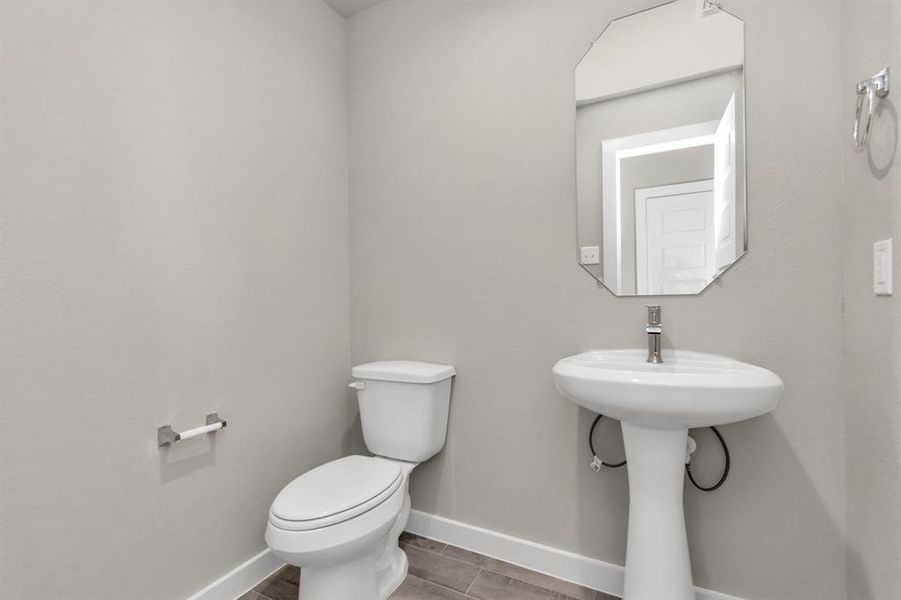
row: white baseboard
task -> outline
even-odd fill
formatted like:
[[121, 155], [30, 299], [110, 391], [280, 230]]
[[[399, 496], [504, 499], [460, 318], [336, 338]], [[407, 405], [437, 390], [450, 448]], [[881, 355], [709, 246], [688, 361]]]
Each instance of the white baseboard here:
[[[473, 551], [561, 579], [617, 596], [622, 596], [624, 567], [501, 533], [412, 509], [406, 528], [409, 532]], [[741, 600], [733, 596], [701, 588], [695, 587], [696, 600]]]
[[257, 585], [286, 564], [278, 559], [268, 548], [256, 555], [189, 597], [188, 600], [234, 600]]
[[[622, 596], [624, 567], [494, 531], [412, 509], [406, 528], [409, 532], [473, 551], [561, 579], [617, 596]], [[191, 596], [187, 600], [234, 600], [267, 578], [285, 564], [267, 548]], [[695, 587], [696, 600], [741, 600], [735, 596]]]

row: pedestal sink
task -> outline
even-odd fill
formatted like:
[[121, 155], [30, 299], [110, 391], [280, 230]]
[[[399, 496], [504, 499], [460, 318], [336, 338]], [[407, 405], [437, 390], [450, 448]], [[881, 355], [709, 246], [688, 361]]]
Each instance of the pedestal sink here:
[[777, 375], [766, 369], [715, 355], [684, 351], [663, 351], [663, 364], [647, 363], [647, 350], [601, 350], [571, 356], [558, 361], [553, 369], [557, 389], [563, 396], [588, 409], [621, 421], [628, 469], [630, 500], [624, 593], [625, 600], [688, 600], [694, 598], [682, 500], [688, 429], [730, 423], [766, 414], [775, 407], [783, 391], [783, 383]]

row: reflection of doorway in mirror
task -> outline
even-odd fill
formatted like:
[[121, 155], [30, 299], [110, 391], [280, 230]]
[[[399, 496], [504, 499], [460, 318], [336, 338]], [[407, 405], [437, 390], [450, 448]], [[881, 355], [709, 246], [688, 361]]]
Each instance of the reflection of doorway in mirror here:
[[707, 285], [716, 273], [716, 234], [714, 224], [714, 179], [635, 190], [636, 264], [636, 285], [638, 294], [694, 294]]
[[[635, 287], [630, 287], [626, 278], [627, 270], [634, 270], [632, 263], [624, 258], [627, 253], [624, 228], [633, 229], [632, 220], [626, 218], [624, 206], [632, 201], [631, 191], [623, 192], [623, 165], [626, 160], [655, 155], [665, 157], [682, 150], [707, 146], [713, 148], [715, 141], [714, 137], [719, 121], [709, 121], [617, 138], [602, 140], [602, 186], [604, 283], [617, 294], [642, 293]], [[672, 175], [660, 183], [691, 180], [677, 175]], [[712, 163], [708, 177], [712, 174]], [[697, 293], [702, 287], [691, 293]]]

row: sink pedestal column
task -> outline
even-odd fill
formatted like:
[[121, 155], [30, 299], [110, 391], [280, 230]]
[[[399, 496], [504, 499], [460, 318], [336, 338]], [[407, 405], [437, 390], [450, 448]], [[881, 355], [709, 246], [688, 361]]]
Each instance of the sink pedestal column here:
[[657, 429], [621, 422], [627, 462], [630, 499], [624, 593], [624, 600], [693, 600], [694, 596], [683, 508], [683, 492], [687, 429]]

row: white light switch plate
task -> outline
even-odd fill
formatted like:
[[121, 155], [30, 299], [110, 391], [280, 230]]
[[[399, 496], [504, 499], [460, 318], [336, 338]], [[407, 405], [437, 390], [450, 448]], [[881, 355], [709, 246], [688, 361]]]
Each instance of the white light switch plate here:
[[873, 267], [874, 269], [874, 292], [878, 295], [888, 296], [893, 294], [893, 280], [892, 273], [893, 269], [892, 260], [892, 238], [874, 243]]
[[600, 264], [599, 250], [599, 246], [584, 246], [580, 248], [580, 263], [584, 265], [595, 265]]

